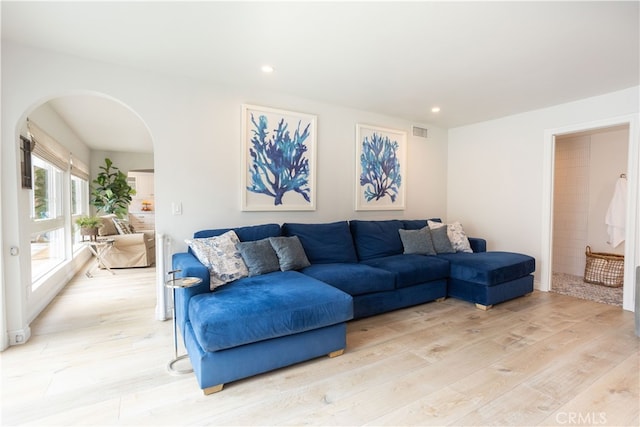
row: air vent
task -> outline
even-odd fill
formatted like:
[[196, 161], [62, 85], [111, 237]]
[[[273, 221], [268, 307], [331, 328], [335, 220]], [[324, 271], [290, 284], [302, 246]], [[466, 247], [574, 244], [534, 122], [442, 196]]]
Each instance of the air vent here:
[[415, 126], [412, 127], [412, 132], [413, 136], [421, 137], [423, 138], [427, 138], [428, 134], [428, 129]]

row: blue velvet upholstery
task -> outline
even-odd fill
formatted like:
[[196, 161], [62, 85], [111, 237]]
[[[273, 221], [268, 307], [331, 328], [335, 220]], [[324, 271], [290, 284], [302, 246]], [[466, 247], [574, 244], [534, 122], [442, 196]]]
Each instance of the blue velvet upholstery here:
[[[203, 389], [283, 367], [343, 349], [346, 345], [346, 321], [354, 317], [361, 318], [450, 296], [485, 305], [491, 305], [532, 292], [535, 260], [525, 255], [502, 252], [486, 252], [487, 245], [485, 239], [469, 238], [473, 253], [440, 254], [433, 256], [405, 254], [398, 229], [415, 230], [426, 226], [427, 220], [399, 220], [375, 221], [353, 220], [322, 224], [284, 223], [233, 228], [241, 242], [262, 240], [270, 237], [298, 236], [311, 265], [298, 271], [274, 272], [241, 279], [209, 291], [209, 271], [190, 253], [173, 254], [173, 268], [182, 270], [177, 276], [201, 277], [201, 285], [176, 291], [175, 313], [197, 380]], [[227, 232], [229, 228], [198, 231], [193, 237], [210, 237]]]
[[[417, 230], [423, 228], [428, 225], [427, 224], [427, 220], [426, 219], [424, 220], [421, 219], [417, 220], [402, 220], [404, 229], [409, 230]], [[429, 218], [430, 221], [439, 222], [441, 222], [441, 218]]]
[[394, 290], [360, 295], [354, 297], [354, 318], [361, 318], [424, 303], [447, 297], [447, 279], [441, 279], [422, 284], [417, 285]]
[[281, 228], [279, 224], [270, 224], [248, 226], [233, 228], [227, 228], [206, 230], [202, 230], [194, 233], [194, 238], [205, 238], [220, 235], [230, 230], [234, 230], [240, 241], [250, 241], [259, 240], [270, 237], [276, 237], [281, 235]]
[[485, 252], [487, 251], [487, 247], [486, 240], [484, 239], [478, 238], [468, 237], [472, 251], [475, 253], [481, 252]]
[[450, 278], [481, 284], [487, 286], [493, 286], [529, 275], [535, 271], [535, 259], [529, 256], [517, 253], [501, 252], [465, 253], [460, 252], [453, 254], [444, 254], [438, 256], [450, 261], [451, 265]]
[[346, 345], [346, 323], [338, 324], [312, 330], [305, 332], [257, 342], [216, 352], [206, 352], [200, 346], [194, 334], [190, 324], [188, 324], [184, 339], [186, 348], [197, 380], [201, 389], [220, 385], [322, 356], [325, 356], [332, 352], [345, 349]]
[[348, 224], [345, 220], [340, 222], [316, 224], [284, 223], [282, 227], [282, 234], [285, 236], [296, 236], [300, 239], [308, 259], [312, 264], [333, 263], [354, 263], [358, 261], [355, 249]]
[[305, 274], [329, 284], [353, 296], [362, 294], [393, 290], [395, 282], [395, 274], [385, 270], [374, 268], [368, 265], [353, 263], [334, 263], [330, 264], [313, 264], [300, 271]]
[[487, 306], [496, 304], [531, 293], [534, 289], [533, 283], [534, 275], [528, 275], [523, 277], [492, 286], [488, 286], [480, 284], [457, 279], [449, 279], [447, 290], [448, 296], [475, 303]]
[[388, 256], [402, 254], [403, 252], [403, 246], [399, 235], [398, 230], [404, 227], [403, 221], [399, 220], [373, 221], [353, 220], [350, 223], [350, 227], [359, 260], [366, 260]]
[[449, 263], [445, 260], [432, 256], [428, 256], [412, 254], [403, 254], [367, 260], [362, 263], [381, 269], [389, 271], [395, 274], [395, 288], [401, 288], [427, 282], [434, 280], [445, 279], [449, 276]]
[[217, 288], [214, 292], [199, 294], [191, 298], [188, 315], [195, 335], [202, 348], [211, 352], [255, 342], [298, 333], [347, 321], [353, 317], [352, 297], [332, 286], [295, 271], [285, 271], [244, 278]]
[[175, 297], [175, 307], [177, 324], [184, 337], [184, 327], [185, 323], [188, 319], [188, 304], [191, 297], [198, 294], [211, 292], [209, 283], [210, 277], [209, 271], [204, 265], [200, 263], [194, 255], [190, 253], [177, 253], [172, 255], [172, 264], [174, 270], [181, 270], [175, 277], [196, 277], [201, 279], [202, 283], [194, 287], [177, 289]]

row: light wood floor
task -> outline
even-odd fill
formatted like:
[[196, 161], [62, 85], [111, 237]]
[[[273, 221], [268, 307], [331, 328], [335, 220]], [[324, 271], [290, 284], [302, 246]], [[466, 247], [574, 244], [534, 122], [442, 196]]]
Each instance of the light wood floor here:
[[80, 274], [32, 325], [32, 339], [24, 345], [12, 347], [1, 354], [2, 382], [2, 425], [506, 425], [624, 425], [639, 426], [639, 340], [634, 334], [633, 314], [616, 307], [543, 292], [498, 305], [486, 313], [452, 298], [349, 323], [346, 354], [332, 359], [326, 357], [226, 385], [222, 392], [204, 397], [193, 375], [170, 376], [165, 365], [172, 356], [172, 323], [154, 320], [155, 290], [153, 269], [118, 270], [115, 277], [99, 270], [91, 280]]

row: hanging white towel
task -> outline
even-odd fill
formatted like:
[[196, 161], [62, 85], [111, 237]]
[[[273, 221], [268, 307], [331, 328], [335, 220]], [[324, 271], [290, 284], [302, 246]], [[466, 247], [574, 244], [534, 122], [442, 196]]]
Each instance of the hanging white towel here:
[[627, 185], [627, 179], [620, 177], [617, 181], [615, 186], [614, 193], [606, 214], [605, 221], [609, 238], [608, 243], [614, 248], [616, 247], [625, 240], [626, 207]]

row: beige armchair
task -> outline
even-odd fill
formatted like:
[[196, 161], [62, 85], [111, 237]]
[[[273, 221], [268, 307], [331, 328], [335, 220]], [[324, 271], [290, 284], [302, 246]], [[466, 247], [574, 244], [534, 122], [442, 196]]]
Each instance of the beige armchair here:
[[107, 237], [114, 240], [114, 244], [102, 257], [105, 264], [110, 268], [120, 268], [147, 267], [155, 264], [155, 233], [152, 229], [138, 232], [130, 232], [129, 228], [125, 227], [120, 223], [115, 215], [106, 215], [101, 217], [103, 221], [103, 225], [98, 232], [102, 238]]

